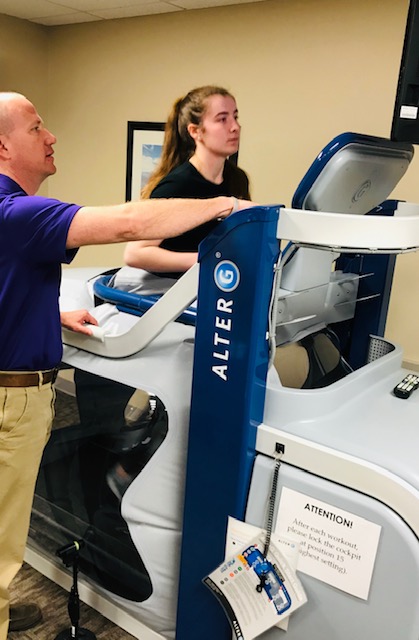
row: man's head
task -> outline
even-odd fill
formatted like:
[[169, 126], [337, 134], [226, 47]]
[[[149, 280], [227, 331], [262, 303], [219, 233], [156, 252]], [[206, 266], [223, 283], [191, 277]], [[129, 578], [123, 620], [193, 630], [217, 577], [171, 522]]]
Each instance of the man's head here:
[[29, 194], [35, 194], [43, 180], [56, 172], [53, 157], [53, 145], [57, 139], [44, 127], [43, 122], [32, 103], [24, 96], [18, 93], [10, 92], [0, 92], [0, 172], [12, 178]]

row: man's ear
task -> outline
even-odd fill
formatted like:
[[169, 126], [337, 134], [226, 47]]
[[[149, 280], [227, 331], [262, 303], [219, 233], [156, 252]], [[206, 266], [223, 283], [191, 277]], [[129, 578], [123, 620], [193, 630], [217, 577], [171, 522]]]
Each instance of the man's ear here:
[[6, 136], [2, 135], [0, 135], [0, 153], [7, 153], [8, 149], [7, 147], [7, 143]]
[[0, 158], [2, 161], [6, 161], [10, 159], [11, 155], [9, 147], [9, 142], [7, 136], [3, 134], [4, 135], [0, 134]]

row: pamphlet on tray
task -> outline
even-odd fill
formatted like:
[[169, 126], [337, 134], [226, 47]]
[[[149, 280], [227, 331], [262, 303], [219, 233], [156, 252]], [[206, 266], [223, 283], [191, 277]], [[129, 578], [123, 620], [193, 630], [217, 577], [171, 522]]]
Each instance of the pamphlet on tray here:
[[230, 622], [236, 640], [252, 640], [265, 631], [276, 625], [285, 630], [290, 614], [305, 603], [307, 599], [305, 592], [295, 570], [298, 557], [298, 543], [280, 537], [276, 534], [272, 533], [268, 551], [265, 558], [266, 531], [230, 518], [228, 528], [225, 561], [203, 580], [220, 602]]

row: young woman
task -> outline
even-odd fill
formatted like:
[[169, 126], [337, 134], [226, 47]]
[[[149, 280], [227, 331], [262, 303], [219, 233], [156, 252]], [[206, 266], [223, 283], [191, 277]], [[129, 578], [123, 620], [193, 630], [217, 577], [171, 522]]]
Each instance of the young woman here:
[[[215, 86], [204, 86], [192, 90], [174, 103], [166, 125], [162, 155], [159, 165], [142, 192], [142, 198], [169, 198], [174, 197], [197, 198], [208, 198], [223, 195], [250, 200], [249, 181], [246, 174], [228, 159], [238, 151], [240, 139], [240, 127], [236, 102], [234, 98], [226, 89]], [[126, 264], [162, 275], [178, 277], [196, 262], [198, 245], [217, 224], [211, 222], [200, 226], [175, 238], [167, 240], [128, 242], [124, 257]]]
[[[235, 98], [225, 89], [214, 86], [205, 86], [193, 90], [175, 102], [166, 125], [162, 156], [159, 164], [141, 194], [142, 198], [209, 198], [217, 196], [233, 196], [240, 199], [250, 199], [248, 177], [228, 158], [238, 152], [240, 137], [240, 126], [238, 122], [238, 113]], [[216, 222], [204, 224], [171, 240], [135, 241], [127, 244], [124, 257], [126, 265], [144, 270], [136, 275], [124, 268], [116, 276], [114, 287], [135, 291], [133, 280], [138, 277], [138, 290], [143, 292], [145, 287], [156, 287], [155, 292], [162, 293], [196, 262], [198, 245], [215, 226]], [[116, 496], [120, 499], [138, 472], [136, 460], [131, 460], [129, 454], [120, 459], [107, 474], [108, 485]], [[137, 401], [142, 408], [138, 410], [140, 422], [152, 424], [157, 421], [157, 399], [137, 390]], [[129, 285], [122, 282], [126, 274]]]

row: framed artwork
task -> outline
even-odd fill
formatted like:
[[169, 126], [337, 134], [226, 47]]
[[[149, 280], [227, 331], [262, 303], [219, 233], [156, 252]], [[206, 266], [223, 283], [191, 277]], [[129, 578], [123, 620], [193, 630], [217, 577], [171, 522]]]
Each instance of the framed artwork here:
[[161, 155], [163, 143], [165, 122], [144, 122], [128, 121], [127, 144], [126, 183], [125, 201], [138, 200], [140, 196], [140, 192], [147, 182], [151, 174], [154, 170]]

